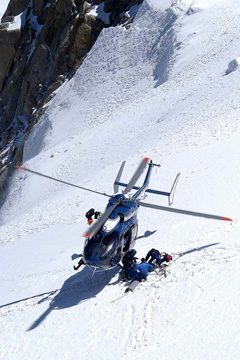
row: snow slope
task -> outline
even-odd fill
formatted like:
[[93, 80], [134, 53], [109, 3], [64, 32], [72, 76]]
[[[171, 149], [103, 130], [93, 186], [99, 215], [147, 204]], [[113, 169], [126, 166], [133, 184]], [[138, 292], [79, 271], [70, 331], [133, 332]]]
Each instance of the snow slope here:
[[[117, 269], [98, 273], [92, 278], [91, 270], [84, 268], [76, 274], [72, 268], [71, 255], [82, 251], [84, 240], [81, 235], [86, 229], [85, 212], [91, 207], [102, 211], [106, 205], [106, 198], [21, 172], [16, 170], [7, 200], [1, 211], [0, 237], [1, 241], [0, 349], [1, 359], [145, 359], [153, 356], [162, 359], [224, 359], [239, 358], [240, 330], [239, 203], [240, 181], [239, 70], [238, 66], [226, 75], [229, 63], [240, 56], [240, 6], [237, 1], [222, 0], [170, 1], [145, 0], [129, 30], [122, 27], [110, 28], [103, 31], [85, 61], [72, 80], [62, 86], [27, 141], [24, 151], [24, 165], [37, 171], [99, 191], [111, 193], [114, 180], [122, 161], [127, 160], [122, 179], [128, 181], [143, 156], [148, 156], [162, 165], [158, 173], [153, 172], [150, 184], [152, 188], [169, 191], [176, 174], [181, 172], [173, 207], [232, 217], [233, 223], [221, 222], [165, 213], [143, 208], [139, 209], [139, 237], [136, 247], [140, 259], [152, 246], [164, 251], [175, 253], [212, 244], [218, 244], [188, 254], [173, 262], [167, 280], [150, 275], [147, 283], [139, 285], [135, 292], [117, 300], [123, 294], [125, 287], [119, 280]], [[146, 202], [167, 205], [166, 199], [149, 194]]]

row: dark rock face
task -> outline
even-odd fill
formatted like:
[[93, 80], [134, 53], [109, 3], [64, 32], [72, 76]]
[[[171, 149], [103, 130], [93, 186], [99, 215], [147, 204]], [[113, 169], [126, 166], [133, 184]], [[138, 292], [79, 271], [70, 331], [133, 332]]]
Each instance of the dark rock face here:
[[6, 11], [2, 19], [2, 22], [8, 21], [6, 18], [6, 17], [11, 16], [16, 16], [23, 12], [27, 7], [30, 1], [31, 0], [10, 0]]
[[[143, 0], [44, 0], [10, 0], [9, 4], [0, 24], [0, 53], [5, 55], [0, 57], [0, 188], [16, 163], [22, 160], [22, 147], [32, 127], [37, 121], [43, 111], [43, 107], [51, 98], [55, 90], [67, 79], [71, 78], [81, 64], [104, 27], [116, 26], [130, 20], [126, 13], [133, 5], [140, 4]], [[92, 6], [101, 6], [102, 10], [109, 14], [109, 20], [107, 24], [91, 13]]]

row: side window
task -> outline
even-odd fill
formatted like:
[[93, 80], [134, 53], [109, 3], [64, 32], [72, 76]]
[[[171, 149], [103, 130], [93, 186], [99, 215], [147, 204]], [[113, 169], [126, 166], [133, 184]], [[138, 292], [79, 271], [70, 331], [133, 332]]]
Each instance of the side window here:
[[131, 238], [132, 240], [136, 238], [137, 237], [138, 229], [138, 225], [134, 225], [131, 229]]
[[139, 226], [136, 225], [132, 226], [124, 235], [124, 239], [125, 237], [126, 243], [123, 245], [125, 245], [123, 250], [126, 251], [129, 249], [132, 242], [137, 237], [138, 227]]

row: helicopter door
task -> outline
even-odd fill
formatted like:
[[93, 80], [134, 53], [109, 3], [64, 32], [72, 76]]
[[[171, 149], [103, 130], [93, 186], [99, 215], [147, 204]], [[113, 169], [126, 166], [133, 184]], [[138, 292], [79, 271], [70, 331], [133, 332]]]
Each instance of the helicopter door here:
[[124, 248], [123, 251], [125, 252], [129, 250], [130, 248], [130, 246], [133, 242], [133, 247], [137, 236], [138, 230], [138, 226], [139, 225], [135, 224], [124, 234], [124, 238], [126, 239], [126, 243]]
[[138, 226], [136, 223], [131, 229], [131, 242], [135, 241], [137, 237], [138, 231]]

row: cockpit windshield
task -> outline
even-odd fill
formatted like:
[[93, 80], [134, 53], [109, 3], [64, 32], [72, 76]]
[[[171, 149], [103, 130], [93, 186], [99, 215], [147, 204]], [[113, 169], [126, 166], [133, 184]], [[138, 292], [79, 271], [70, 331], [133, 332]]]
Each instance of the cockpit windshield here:
[[104, 263], [109, 262], [121, 253], [121, 236], [118, 231], [114, 231], [109, 234], [104, 236], [101, 232], [96, 234], [96, 235], [89, 239], [86, 239], [84, 249], [84, 257], [86, 260], [90, 260], [94, 261], [99, 260]]
[[94, 255], [97, 255], [98, 251], [102, 236], [99, 234], [94, 235], [91, 239], [87, 238], [85, 241], [84, 251], [84, 255], [85, 259], [89, 259], [90, 258]]
[[100, 258], [103, 262], [112, 258], [117, 255], [118, 249], [121, 249], [121, 240], [120, 235], [119, 233], [115, 231], [104, 237], [101, 243], [100, 248]]

